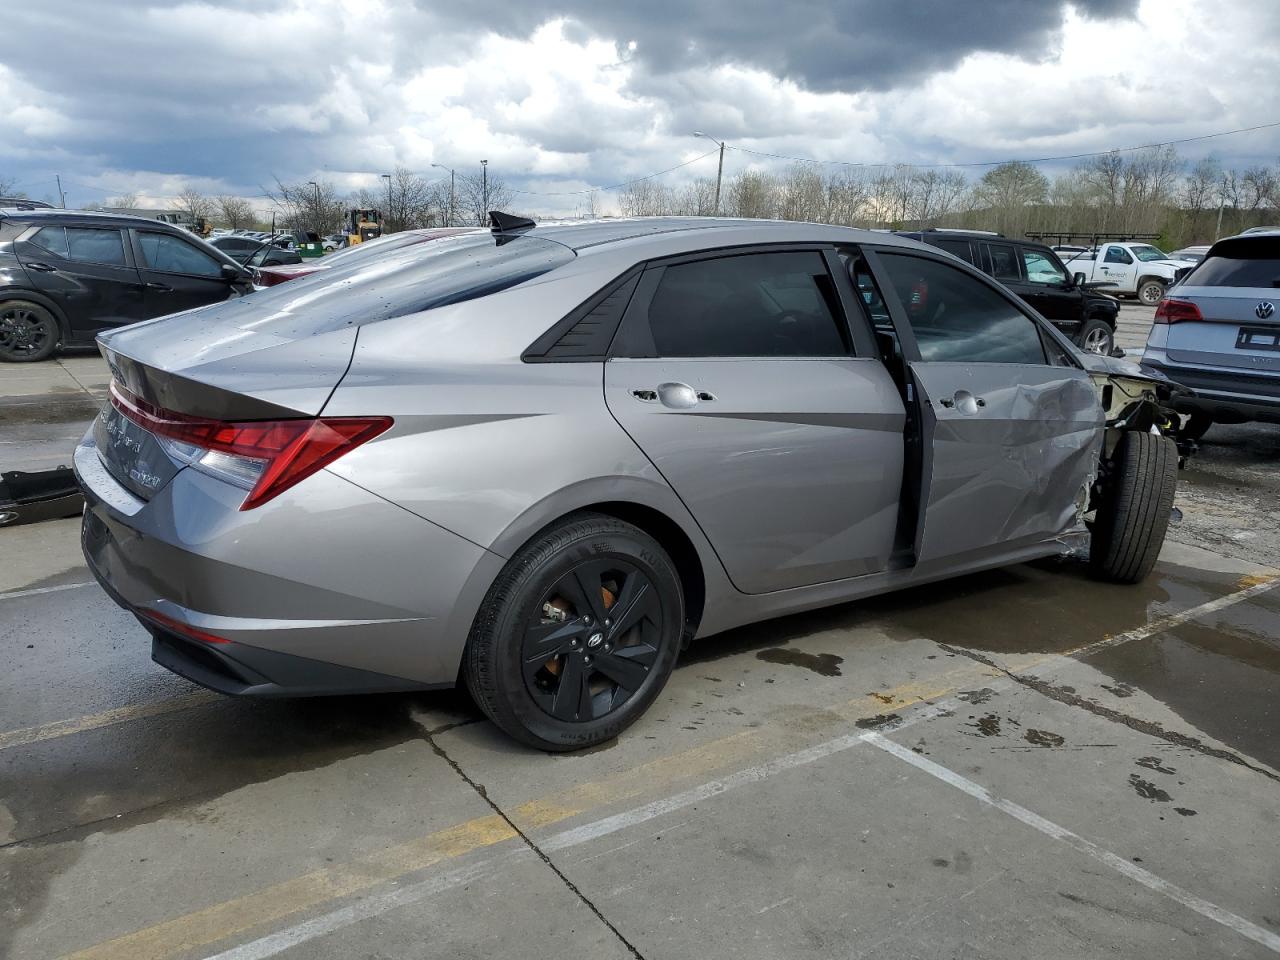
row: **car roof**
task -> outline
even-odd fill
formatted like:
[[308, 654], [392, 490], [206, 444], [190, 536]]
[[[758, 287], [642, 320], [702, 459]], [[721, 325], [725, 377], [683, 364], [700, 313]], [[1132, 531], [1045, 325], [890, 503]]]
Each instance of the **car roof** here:
[[2, 208], [0, 212], [0, 218], [19, 220], [35, 225], [44, 223], [67, 222], [79, 222], [105, 224], [117, 226], [145, 226], [183, 233], [189, 232], [163, 221], [132, 215], [90, 211], [68, 210], [58, 208], [41, 209]]
[[[672, 253], [720, 247], [777, 242], [825, 242], [872, 243], [915, 248], [915, 241], [889, 233], [816, 223], [754, 219], [695, 217], [638, 217], [568, 223], [550, 223], [519, 231], [517, 235], [533, 236], [555, 241], [578, 252], [604, 247], [670, 247]], [[645, 255], [662, 255], [658, 252]]]

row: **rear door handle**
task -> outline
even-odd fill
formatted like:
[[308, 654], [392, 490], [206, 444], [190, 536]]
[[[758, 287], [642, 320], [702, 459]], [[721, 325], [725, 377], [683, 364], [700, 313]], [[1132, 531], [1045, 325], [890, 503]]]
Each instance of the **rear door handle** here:
[[977, 413], [977, 409], [986, 406], [985, 398], [975, 396], [968, 391], [963, 389], [957, 391], [953, 397], [939, 399], [940, 406], [950, 409], [957, 409], [960, 413], [972, 415]]
[[638, 389], [630, 391], [633, 397], [644, 402], [654, 402], [658, 400], [658, 395], [656, 391], [647, 389]]
[[150, 290], [163, 293], [172, 292], [173, 288], [162, 283], [154, 282], [148, 282], [144, 286]]
[[40, 272], [55, 272], [56, 268], [48, 264], [41, 262], [32, 261], [30, 262], [25, 262], [24, 266], [30, 269]]

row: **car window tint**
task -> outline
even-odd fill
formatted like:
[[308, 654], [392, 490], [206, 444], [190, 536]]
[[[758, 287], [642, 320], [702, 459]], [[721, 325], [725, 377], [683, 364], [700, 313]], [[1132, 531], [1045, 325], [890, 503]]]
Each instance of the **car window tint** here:
[[970, 244], [967, 240], [951, 239], [934, 239], [930, 241], [933, 245], [970, 263], [975, 263]]
[[30, 240], [45, 250], [64, 258], [68, 258], [69, 254], [65, 230], [62, 226], [41, 228]]
[[115, 229], [80, 228], [66, 227], [66, 233], [69, 259], [78, 261], [112, 265], [125, 265], [124, 247], [120, 231]]
[[1014, 280], [1019, 280], [1021, 275], [1017, 263], [1016, 253], [1012, 246], [994, 243], [989, 245], [990, 254], [992, 261], [992, 275], [999, 279]]
[[[1184, 281], [1185, 286], [1218, 286], [1227, 287], [1280, 288], [1280, 238], [1267, 237], [1230, 240], [1217, 245], [1211, 255], [1202, 260]], [[1280, 297], [1280, 290], [1271, 296]]]
[[934, 260], [884, 252], [882, 258], [894, 288], [908, 315], [923, 360], [1045, 364], [1045, 356], [1037, 325], [1009, 301], [981, 280], [957, 268]]
[[162, 233], [144, 232], [139, 235], [144, 267], [159, 271], [209, 277], [219, 276], [221, 271], [220, 262], [178, 237]]
[[1024, 248], [1022, 252], [1026, 270], [1028, 282], [1042, 284], [1060, 284], [1066, 280], [1065, 272], [1050, 257], [1047, 253], [1030, 248]]
[[1131, 264], [1133, 260], [1129, 253], [1122, 248], [1116, 246], [1112, 246], [1107, 249], [1104, 260], [1105, 263], [1110, 263]]
[[659, 357], [760, 357], [781, 356], [802, 357], [845, 356], [849, 351], [842, 333], [832, 282], [821, 254], [814, 252], [756, 254], [712, 259], [667, 267], [649, 305], [648, 320]]

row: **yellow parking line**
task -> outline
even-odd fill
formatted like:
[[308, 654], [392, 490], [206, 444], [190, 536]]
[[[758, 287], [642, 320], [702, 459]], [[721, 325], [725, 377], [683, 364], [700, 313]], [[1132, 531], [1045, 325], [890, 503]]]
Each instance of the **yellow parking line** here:
[[98, 713], [0, 733], [0, 750], [20, 746], [106, 727], [130, 721], [177, 712], [225, 698], [221, 695], [208, 691], [198, 691], [194, 693], [159, 701], [116, 708]]
[[[162, 960], [429, 867], [514, 838], [516, 834], [502, 817], [492, 815], [474, 819], [342, 864], [333, 865], [78, 951], [63, 960]], [[827, 710], [812, 710], [813, 722], [788, 731], [756, 728], [731, 735], [562, 792], [521, 804], [511, 812], [512, 820], [523, 828], [545, 827], [599, 807], [666, 788], [679, 781], [742, 762], [813, 737], [827, 727], [946, 696], [957, 688], [914, 683], [850, 700]], [[972, 682], [986, 673], [977, 664], [943, 675]], [[891, 698], [892, 707], [886, 707], [885, 698]]]

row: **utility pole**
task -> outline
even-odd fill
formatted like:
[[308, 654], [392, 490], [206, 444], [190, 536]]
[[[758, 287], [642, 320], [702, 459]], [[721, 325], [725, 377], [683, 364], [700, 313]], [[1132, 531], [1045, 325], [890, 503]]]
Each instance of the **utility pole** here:
[[452, 227], [455, 213], [455, 170], [438, 163], [433, 163], [431, 167], [446, 170], [450, 173], [450, 190], [448, 210], [446, 214], [446, 220], [445, 227]]
[[[308, 184], [314, 187], [314, 200], [316, 224], [318, 229], [322, 224], [322, 215], [320, 207], [320, 189], [318, 183], [314, 181], [309, 181]], [[316, 233], [322, 232], [319, 228]]]
[[381, 177], [387, 180], [387, 191], [388, 201], [385, 221], [386, 225], [383, 232], [389, 232], [390, 221], [392, 205], [392, 178], [390, 174], [382, 174]]
[[714, 211], [717, 216], [720, 214], [720, 201], [722, 181], [725, 143], [700, 131], [695, 131], [694, 136], [712, 140], [718, 144], [719, 148], [719, 161], [716, 184], [714, 207]]
[[60, 199], [60, 207], [65, 209], [65, 195], [61, 189], [60, 174], [56, 174], [55, 177]]
[[481, 226], [484, 226], [484, 221], [488, 216], [487, 171], [488, 160], [481, 160], [482, 168], [482, 209]]

